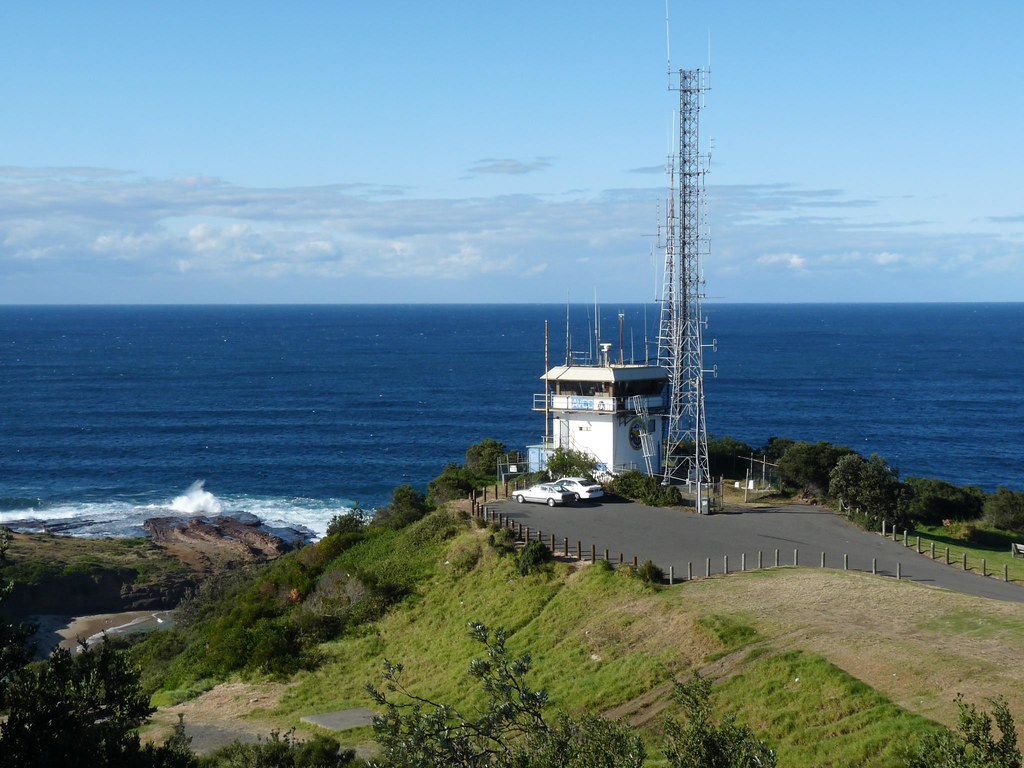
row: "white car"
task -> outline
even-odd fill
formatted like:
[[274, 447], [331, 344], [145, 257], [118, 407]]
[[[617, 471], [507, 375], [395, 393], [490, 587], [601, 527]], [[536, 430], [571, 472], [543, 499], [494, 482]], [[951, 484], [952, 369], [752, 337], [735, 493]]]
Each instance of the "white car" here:
[[577, 477], [568, 477], [557, 480], [553, 484], [573, 494], [574, 500], [587, 499], [593, 499], [603, 496], [603, 489], [600, 485], [592, 483], [583, 478]]
[[574, 494], [554, 484], [547, 483], [535, 485], [527, 489], [515, 491], [512, 496], [519, 504], [527, 501], [545, 503], [549, 506], [554, 506], [558, 504], [564, 504], [574, 499]]

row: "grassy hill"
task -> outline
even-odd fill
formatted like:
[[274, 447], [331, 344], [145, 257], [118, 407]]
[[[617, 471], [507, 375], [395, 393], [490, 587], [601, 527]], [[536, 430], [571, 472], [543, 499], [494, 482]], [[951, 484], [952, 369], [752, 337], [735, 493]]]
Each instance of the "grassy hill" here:
[[[553, 707], [573, 711], [591, 710], [625, 718], [648, 735], [656, 765], [659, 723], [678, 711], [670, 696], [673, 680], [684, 680], [697, 670], [715, 680], [715, 708], [735, 713], [778, 750], [780, 766], [897, 766], [902, 749], [928, 731], [956, 722], [955, 694], [985, 707], [987, 697], [1005, 696], [1019, 723], [1024, 721], [1024, 605], [1000, 603], [857, 573], [791, 568], [743, 573], [666, 588], [653, 586], [602, 566], [557, 562], [521, 577], [512, 556], [502, 556], [487, 542], [488, 532], [457, 516], [436, 513], [408, 527], [359, 541], [330, 559], [301, 551], [270, 567], [278, 569], [271, 592], [255, 583], [248, 589], [281, 601], [279, 621], [293, 621], [345, 587], [355, 606], [363, 599], [350, 588], [353, 577], [376, 588], [391, 586], [391, 609], [346, 624], [339, 637], [314, 645], [315, 662], [271, 685], [250, 673], [163, 712], [165, 723], [183, 711], [187, 720], [202, 720], [213, 707], [255, 728], [302, 727], [301, 716], [371, 704], [364, 685], [379, 681], [384, 658], [406, 665], [405, 683], [419, 695], [468, 707], [481, 700], [465, 672], [478, 650], [468, 635], [467, 622], [478, 621], [510, 631], [509, 648], [533, 654], [532, 685], [548, 690]], [[179, 654], [164, 661], [179, 667], [157, 699], [168, 704], [212, 683], [183, 673], [189, 653], [209, 652], [216, 636], [200, 633], [165, 645]], [[343, 741], [357, 745], [372, 740], [366, 728], [339, 734]], [[304, 586], [288, 588], [287, 573], [300, 573]], [[303, 570], [287, 563], [301, 558], [317, 567]]]

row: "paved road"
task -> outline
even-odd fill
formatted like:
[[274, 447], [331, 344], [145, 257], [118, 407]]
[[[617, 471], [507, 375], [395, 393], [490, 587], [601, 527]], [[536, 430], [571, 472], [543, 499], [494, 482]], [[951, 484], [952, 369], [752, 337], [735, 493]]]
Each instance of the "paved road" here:
[[983, 597], [1024, 603], [1024, 585], [1003, 582], [1000, 574], [986, 578], [931, 559], [880, 535], [864, 532], [826, 509], [801, 505], [743, 510], [708, 516], [614, 500], [604, 500], [554, 508], [532, 503], [492, 502], [486, 505], [535, 532], [540, 529], [547, 544], [551, 533], [556, 535], [556, 551], [561, 552], [564, 538], [568, 536], [572, 553], [580, 540], [586, 556], [594, 544], [600, 558], [606, 548], [615, 561], [621, 552], [629, 563], [636, 554], [640, 563], [649, 559], [666, 571], [673, 565], [676, 578], [685, 578], [689, 563], [695, 577], [704, 576], [707, 558], [711, 559], [711, 573], [723, 573], [726, 555], [730, 571], [740, 571], [742, 555], [746, 554], [746, 569], [755, 569], [760, 551], [765, 566], [773, 565], [777, 548], [781, 565], [794, 565], [794, 550], [799, 550], [799, 565], [819, 567], [824, 552], [827, 567], [842, 568], [845, 553], [851, 570], [870, 572], [874, 557], [878, 574], [894, 577], [899, 563], [902, 578]]

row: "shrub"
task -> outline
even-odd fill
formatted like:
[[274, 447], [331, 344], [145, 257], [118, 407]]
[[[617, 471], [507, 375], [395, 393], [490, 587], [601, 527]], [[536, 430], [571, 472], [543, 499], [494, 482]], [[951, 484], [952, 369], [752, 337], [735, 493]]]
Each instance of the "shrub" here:
[[650, 560], [646, 560], [637, 567], [635, 571], [635, 576], [645, 583], [650, 584], [659, 584], [664, 581], [665, 575], [664, 571]]
[[557, 447], [547, 459], [547, 473], [551, 479], [555, 479], [568, 476], [580, 476], [591, 479], [597, 467], [597, 463], [593, 456], [582, 451]]
[[917, 521], [929, 524], [937, 524], [948, 519], [966, 520], [979, 518], [982, 514], [985, 500], [985, 493], [979, 488], [972, 486], [956, 486], [942, 480], [929, 478], [908, 477], [905, 482], [914, 492], [909, 508], [910, 515]]
[[428, 483], [427, 499], [431, 505], [438, 506], [453, 500], [466, 498], [476, 486], [475, 479], [470, 471], [453, 463], [449, 463], [438, 477]]
[[486, 438], [479, 443], [472, 445], [466, 450], [465, 469], [471, 474], [482, 480], [488, 480], [493, 482], [496, 477], [497, 463], [505, 454], [506, 448], [505, 444], [490, 438]]
[[334, 515], [331, 519], [326, 530], [326, 536], [331, 536], [341, 534], [347, 534], [360, 533], [366, 528], [368, 521], [366, 514], [363, 511], [357, 501], [350, 512], [342, 514]]
[[829, 494], [840, 499], [861, 514], [849, 516], [851, 520], [873, 528], [876, 520], [885, 520], [888, 524], [905, 529], [910, 527], [909, 502], [913, 491], [899, 481], [897, 471], [887, 465], [881, 457], [873, 454], [870, 459], [865, 459], [857, 454], [847, 454], [839, 459], [830, 474]]
[[394, 529], [403, 528], [423, 518], [428, 511], [428, 507], [422, 494], [409, 485], [405, 484], [393, 489], [391, 503], [386, 507], [377, 511], [374, 518], [374, 524]]
[[662, 485], [658, 478], [644, 474], [636, 469], [619, 474], [610, 483], [610, 491], [619, 496], [640, 502], [649, 506], [670, 506], [682, 504], [682, 498], [677, 487]]
[[824, 495], [828, 492], [831, 472], [841, 457], [855, 453], [852, 449], [833, 445], [827, 442], [809, 443], [800, 441], [792, 444], [778, 460], [778, 468], [784, 483], [797, 486], [807, 493]]
[[1012, 491], [1004, 487], [999, 487], [995, 493], [988, 497], [984, 505], [984, 517], [986, 522], [997, 529], [1018, 532], [1024, 532], [1024, 493]]
[[518, 567], [520, 574], [524, 576], [537, 569], [543, 564], [552, 560], [552, 554], [546, 545], [541, 542], [533, 540], [527, 543], [520, 553], [518, 560]]
[[946, 534], [951, 538], [963, 541], [972, 541], [976, 533], [976, 526], [972, 523], [960, 520], [947, 520], [941, 521]]
[[500, 555], [510, 554], [516, 552], [516, 539], [512, 530], [507, 528], [500, 528], [488, 535], [488, 544], [496, 550]]

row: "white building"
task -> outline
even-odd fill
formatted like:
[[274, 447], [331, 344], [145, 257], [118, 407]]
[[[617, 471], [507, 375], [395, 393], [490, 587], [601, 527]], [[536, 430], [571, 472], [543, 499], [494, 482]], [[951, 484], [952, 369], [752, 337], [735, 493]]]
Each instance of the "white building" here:
[[579, 365], [555, 366], [540, 379], [545, 382], [545, 392], [534, 396], [533, 410], [544, 412], [546, 421], [550, 418], [550, 428], [543, 445], [529, 447], [530, 471], [539, 471], [546, 467], [548, 457], [555, 448], [579, 450], [596, 459], [598, 472], [619, 472], [636, 469], [656, 476], [662, 469], [663, 416], [667, 409], [668, 372], [664, 368], [644, 365], [607, 364], [602, 366]]

